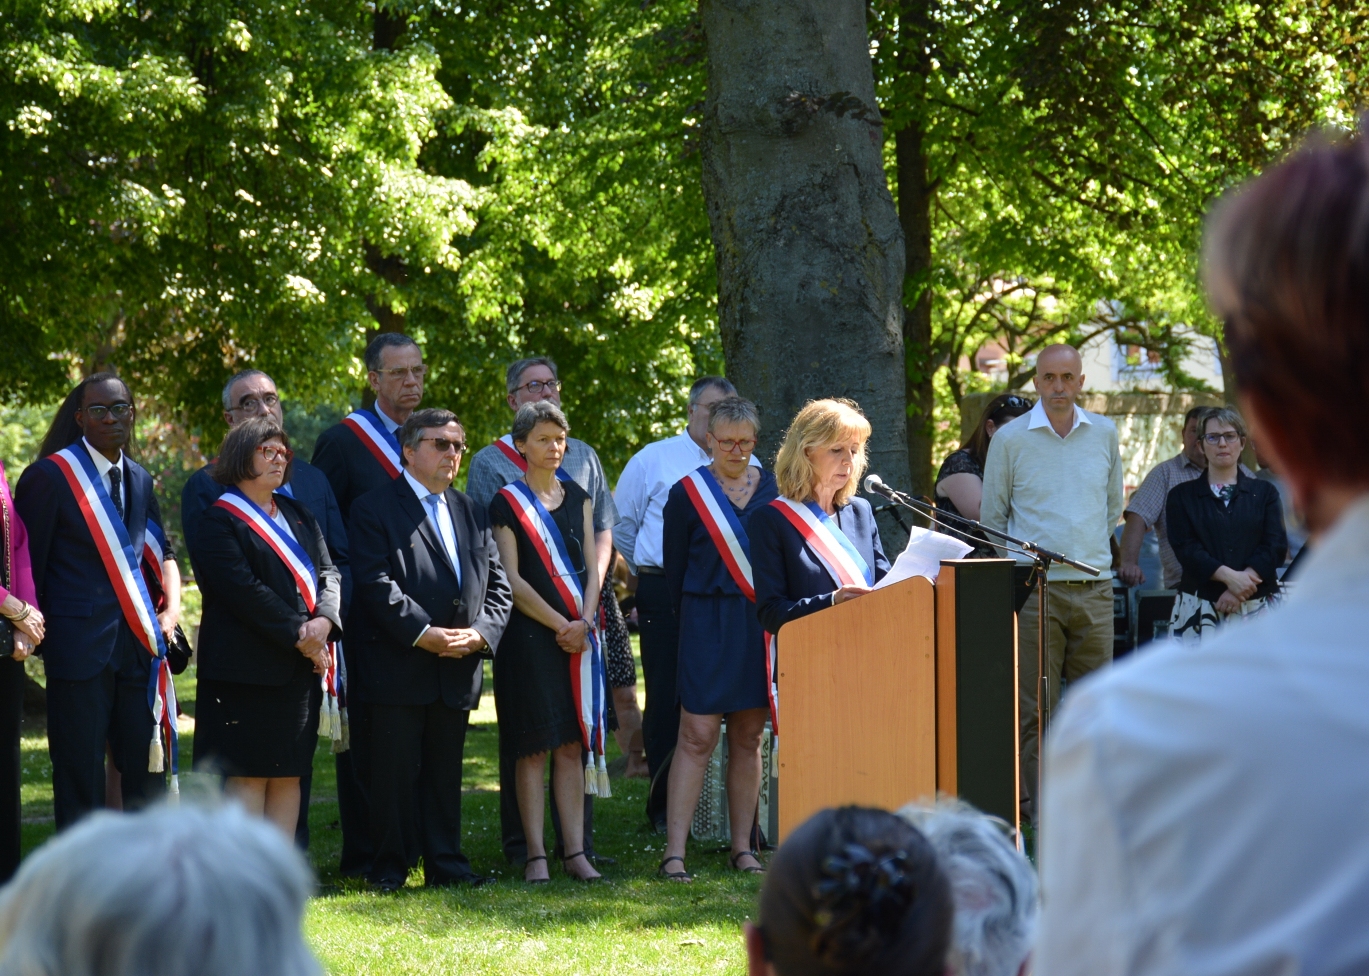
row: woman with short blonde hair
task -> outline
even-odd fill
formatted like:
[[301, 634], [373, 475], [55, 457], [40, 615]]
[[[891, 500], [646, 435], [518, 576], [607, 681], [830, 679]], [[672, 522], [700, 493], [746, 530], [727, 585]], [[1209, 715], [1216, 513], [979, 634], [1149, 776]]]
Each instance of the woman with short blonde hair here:
[[866, 445], [872, 429], [857, 404], [846, 399], [825, 399], [808, 402], [791, 423], [776, 459], [776, 475], [780, 497], [752, 516], [749, 529], [758, 619], [768, 634], [778, 634], [786, 622], [865, 594], [889, 569], [869, 502], [855, 495], [866, 466]]

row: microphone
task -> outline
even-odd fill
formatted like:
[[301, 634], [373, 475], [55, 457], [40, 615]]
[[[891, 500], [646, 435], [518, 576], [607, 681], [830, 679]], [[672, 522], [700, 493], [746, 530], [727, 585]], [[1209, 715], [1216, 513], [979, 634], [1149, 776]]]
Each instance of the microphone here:
[[883, 482], [879, 475], [875, 474], [870, 474], [865, 478], [864, 485], [865, 491], [870, 494], [877, 494], [883, 497], [894, 500], [897, 493]]

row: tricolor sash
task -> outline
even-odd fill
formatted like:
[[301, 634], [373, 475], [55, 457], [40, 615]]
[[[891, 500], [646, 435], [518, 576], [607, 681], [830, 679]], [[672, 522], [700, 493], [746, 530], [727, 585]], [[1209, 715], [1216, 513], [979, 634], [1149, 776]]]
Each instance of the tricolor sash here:
[[707, 466], [701, 466], [681, 479], [681, 484], [718, 551], [724, 565], [735, 583], [748, 600], [755, 601], [754, 585], [749, 554], [749, 540], [732, 504], [726, 497], [719, 483]]
[[[126, 622], [137, 639], [152, 657], [147, 702], [155, 720], [149, 752], [149, 772], [163, 772], [165, 762], [161, 732], [169, 721], [173, 771], [177, 770], [174, 687], [165, 661], [167, 652], [166, 642], [156, 615], [156, 609], [141, 566], [143, 553], [135, 553], [126, 525], [116, 509], [87, 450], [78, 442], [49, 456], [67, 481], [109, 578]], [[145, 532], [145, 540], [155, 524], [149, 520]], [[157, 574], [161, 573], [161, 563], [157, 561]]]
[[399, 477], [402, 469], [400, 445], [395, 435], [389, 432], [377, 414], [367, 410], [360, 409], [346, 416], [342, 422], [347, 425], [393, 479]]
[[585, 650], [570, 655], [570, 678], [584, 745], [587, 751], [585, 793], [604, 797], [611, 796], [605, 756], [607, 723], [606, 704], [607, 689], [605, 665], [593, 608], [587, 617], [584, 605], [584, 592], [577, 573], [573, 569], [562, 533], [543, 504], [526, 482], [520, 480], [511, 483], [500, 490], [540, 558], [563, 605], [561, 609], [570, 620], [586, 620], [589, 625]]
[[[308, 613], [313, 614], [317, 601], [318, 575], [313, 563], [300, 543], [271, 519], [263, 510], [236, 487], [230, 487], [214, 504], [239, 518], [280, 558], [290, 572]], [[337, 648], [330, 642], [328, 664], [321, 677], [323, 700], [320, 715], [319, 736], [326, 736], [335, 742], [341, 741], [343, 717], [339, 706], [337, 678]]]
[[[178, 795], [179, 751], [177, 719], [179, 713], [173, 678], [168, 665], [164, 662], [158, 665], [157, 687], [151, 702], [154, 719], [154, 728], [159, 728], [166, 745], [165, 752], [170, 758], [170, 794]], [[157, 593], [153, 598], [155, 608], [159, 613], [166, 608], [167, 602], [163, 565], [167, 548], [165, 534], [160, 524], [150, 518], [146, 521], [142, 565], [142, 571], [150, 593], [155, 589]], [[149, 770], [155, 772], [162, 772], [166, 761], [158, 755], [159, 740], [151, 747]]]
[[[528, 466], [526, 459], [517, 451], [511, 435], [503, 435], [493, 443], [521, 472], [526, 473]], [[564, 482], [573, 480], [563, 467], [558, 467], [555, 477]]]
[[820, 562], [838, 588], [853, 585], [874, 586], [873, 571], [837, 523], [814, 502], [797, 502], [782, 496], [769, 503], [781, 511], [804, 540], [809, 549]]

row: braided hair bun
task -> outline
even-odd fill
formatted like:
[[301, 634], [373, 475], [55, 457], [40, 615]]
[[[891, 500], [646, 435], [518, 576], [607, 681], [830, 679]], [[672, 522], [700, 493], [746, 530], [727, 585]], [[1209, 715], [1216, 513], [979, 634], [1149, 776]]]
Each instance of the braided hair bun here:
[[760, 898], [760, 921], [770, 958], [778, 976], [852, 976], [875, 973], [891, 976], [942, 976], [951, 935], [952, 903], [949, 885], [926, 838], [906, 821], [885, 810], [845, 807], [819, 812], [793, 832], [770, 863]]

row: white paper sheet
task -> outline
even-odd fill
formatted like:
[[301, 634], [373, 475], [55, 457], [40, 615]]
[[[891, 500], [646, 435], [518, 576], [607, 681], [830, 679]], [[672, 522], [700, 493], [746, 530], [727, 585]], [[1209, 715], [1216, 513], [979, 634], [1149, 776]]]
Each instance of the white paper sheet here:
[[912, 528], [906, 548], [898, 557], [888, 574], [874, 586], [875, 590], [920, 575], [935, 583], [943, 559], [961, 559], [974, 548], [970, 545], [950, 535], [919, 528]]

